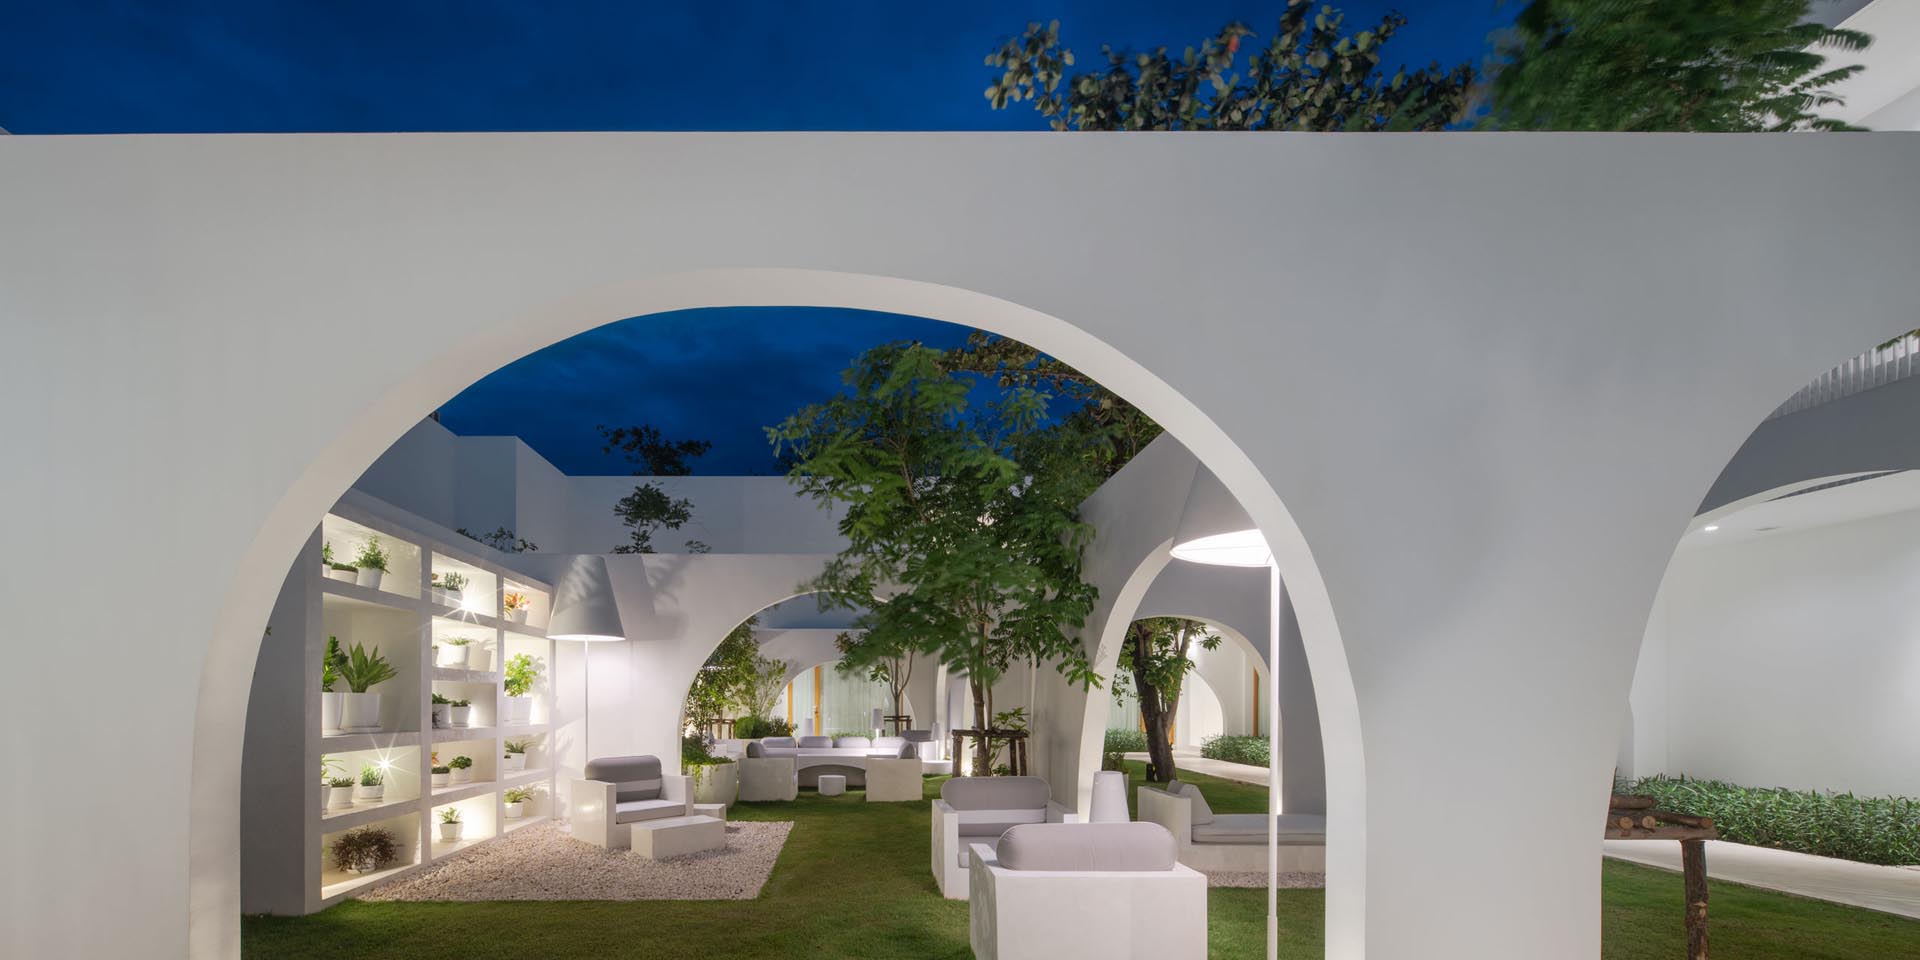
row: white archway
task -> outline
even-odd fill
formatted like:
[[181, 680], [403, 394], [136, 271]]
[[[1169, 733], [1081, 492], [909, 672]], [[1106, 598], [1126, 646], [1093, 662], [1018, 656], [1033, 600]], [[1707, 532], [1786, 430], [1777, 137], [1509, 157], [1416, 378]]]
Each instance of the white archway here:
[[[251, 673], [281, 572], [293, 561], [315, 522], [366, 467], [426, 413], [508, 358], [518, 357], [601, 324], [627, 317], [714, 306], [822, 306], [900, 313], [971, 326], [1021, 341], [1073, 365], [1141, 407], [1222, 480], [1264, 532], [1301, 617], [1326, 738], [1346, 761], [1329, 772], [1329, 822], [1327, 939], [1330, 946], [1363, 942], [1366, 879], [1363, 823], [1366, 797], [1358, 704], [1329, 598], [1308, 546], [1279, 496], [1242, 450], [1199, 408], [1137, 362], [1067, 321], [992, 296], [933, 283], [822, 270], [746, 268], [689, 272], [617, 282], [539, 305], [500, 325], [449, 345], [445, 353], [422, 362], [398, 387], [369, 404], [323, 449], [273, 507], [239, 562], [221, 605], [201, 672], [196, 705], [188, 845], [188, 947], [195, 956], [238, 955], [239, 857], [229, 830], [239, 821], [241, 745]], [[1148, 581], [1138, 570], [1121, 585], [1119, 602], [1135, 606]], [[1079, 780], [1088, 742], [1083, 732], [1080, 755], [1056, 763]], [[1110, 644], [1103, 638], [1099, 657], [1111, 671]], [[762, 602], [734, 618], [734, 623], [769, 603]]]

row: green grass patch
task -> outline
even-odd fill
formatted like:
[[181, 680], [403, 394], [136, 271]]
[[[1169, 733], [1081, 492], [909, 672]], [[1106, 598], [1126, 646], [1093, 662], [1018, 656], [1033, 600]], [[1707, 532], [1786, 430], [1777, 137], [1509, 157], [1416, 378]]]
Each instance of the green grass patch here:
[[[260, 960], [353, 960], [387, 958], [434, 960], [602, 960], [606, 957], [721, 960], [737, 958], [967, 958], [967, 903], [940, 899], [928, 865], [928, 806], [924, 803], [868, 804], [860, 791], [825, 799], [809, 791], [793, 804], [736, 804], [734, 820], [792, 820], [795, 825], [765, 890], [753, 901], [453, 903], [345, 903], [307, 918], [248, 917], [243, 920], [243, 956]], [[1920, 955], [1920, 922], [1717, 883], [1711, 897], [1714, 954], [1751, 960], [1858, 960]], [[1664, 960], [1683, 955], [1680, 877], [1656, 870], [1608, 861], [1603, 868], [1604, 956], [1608, 960]], [[1264, 950], [1264, 890], [1209, 890], [1210, 957], [1259, 957]], [[1306, 960], [1321, 958], [1324, 896], [1320, 891], [1291, 890], [1280, 893], [1281, 956]], [[1181, 778], [1202, 786], [1213, 808], [1222, 812], [1262, 812], [1265, 788], [1183, 772]], [[1134, 786], [1144, 780], [1143, 764], [1127, 763]], [[940, 779], [931, 779], [925, 796], [937, 796]]]
[[1616, 791], [1655, 796], [1661, 809], [1713, 818], [1724, 840], [1881, 865], [1920, 864], [1920, 800], [1902, 797], [1858, 797], [1852, 794], [1744, 787], [1720, 781], [1656, 776], [1616, 785]]

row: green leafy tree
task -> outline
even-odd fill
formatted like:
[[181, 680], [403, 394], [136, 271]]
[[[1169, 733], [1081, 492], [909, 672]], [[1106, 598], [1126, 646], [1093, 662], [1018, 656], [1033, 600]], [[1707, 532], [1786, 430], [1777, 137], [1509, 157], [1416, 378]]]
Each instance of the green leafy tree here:
[[742, 702], [751, 717], [757, 720], [771, 719], [774, 708], [786, 685], [790, 665], [787, 661], [756, 656], [753, 665], [753, 670], [742, 690]]
[[888, 686], [892, 715], [905, 715], [905, 692], [911, 679], [915, 654], [925, 652], [924, 644], [911, 637], [898, 636], [871, 642], [871, 649], [860, 650], [856, 661], [847, 658], [867, 640], [852, 633], [843, 632], [836, 639], [836, 646], [843, 658], [835, 667], [843, 674], [856, 675], [864, 671], [868, 680]]
[[[647, 424], [612, 429], [601, 424], [598, 428], [604, 441], [603, 452], [611, 454], [617, 452], [635, 466], [634, 476], [684, 476], [692, 474], [691, 460], [703, 455], [711, 448], [711, 442], [703, 440], [667, 440], [656, 427]], [[622, 554], [655, 553], [654, 536], [662, 530], [677, 530], [693, 519], [692, 500], [670, 496], [659, 484], [649, 481], [636, 486], [635, 490], [615, 503], [614, 513], [629, 530], [629, 541], [614, 547], [612, 552]], [[684, 545], [692, 553], [708, 553], [709, 545], [690, 538]]]
[[459, 534], [487, 545], [497, 550], [509, 553], [538, 552], [538, 545], [517, 536], [514, 530], [500, 526], [495, 531], [484, 534], [476, 534], [463, 527], [456, 530]]
[[727, 717], [736, 709], [748, 704], [759, 670], [759, 646], [755, 631], [758, 617], [749, 617], [726, 635], [707, 659], [691, 684], [683, 708], [685, 721], [690, 723]]
[[963, 345], [947, 351], [941, 359], [943, 369], [993, 377], [1001, 388], [1030, 389], [1048, 393], [1065, 402], [1066, 411], [1060, 415], [1073, 433], [1089, 441], [1078, 451], [1102, 480], [1114, 474], [1163, 431], [1160, 426], [1140, 410], [1078, 370], [1016, 340], [974, 330]]
[[1164, 617], [1136, 620], [1127, 628], [1118, 663], [1119, 670], [1131, 675], [1145, 731], [1148, 760], [1147, 778], [1157, 783], [1174, 780], [1175, 770], [1171, 744], [1172, 728], [1185, 678], [1195, 665], [1190, 655], [1195, 646], [1208, 650], [1217, 649], [1222, 639], [1199, 621], [1184, 618]]
[[[1078, 516], [1078, 505], [1101, 481], [1080, 450], [1095, 439], [1047, 416], [1048, 396], [1029, 387], [1012, 387], [978, 410], [969, 406], [970, 378], [944, 369], [942, 352], [914, 343], [891, 343], [867, 351], [843, 375], [843, 393], [802, 410], [768, 432], [778, 454], [791, 453], [790, 479], [816, 501], [845, 507], [838, 527], [848, 544], [806, 588], [822, 592], [822, 603], [856, 611], [857, 640], [843, 651], [848, 670], [864, 670], [909, 648], [927, 651], [967, 678], [975, 704], [975, 725], [985, 729], [993, 716], [992, 685], [1013, 663], [1051, 663], [1073, 683], [1098, 683], [1075, 633], [1092, 609], [1097, 590], [1083, 578], [1082, 551], [1094, 532]], [[976, 745], [974, 772], [985, 774], [992, 758], [985, 743]]]
[[[1246, 43], [1257, 35], [1238, 21], [1176, 57], [1165, 46], [1143, 53], [1101, 47], [1103, 62], [1094, 69], [1068, 74], [1077, 63], [1073, 52], [1060, 44], [1058, 22], [1030, 24], [1022, 35], [1005, 41], [985, 62], [1002, 73], [984, 91], [993, 108], [1003, 109], [1011, 102], [1029, 101], [1055, 130], [1277, 130], [1332, 131], [1438, 130], [1456, 121], [1467, 108], [1475, 74], [1468, 64], [1445, 69], [1437, 63], [1411, 73], [1402, 67], [1389, 77], [1380, 72], [1381, 50], [1406, 20], [1396, 13], [1385, 14], [1375, 26], [1347, 35], [1341, 13], [1314, 0], [1287, 0], [1276, 29], [1263, 47]], [[1243, 72], [1239, 55], [1250, 45]]]
[[1488, 91], [1489, 111], [1483, 126], [1513, 129], [1718, 132], [1850, 129], [1817, 111], [1842, 104], [1832, 88], [1861, 68], [1857, 65], [1831, 69], [1816, 48], [1856, 52], [1872, 42], [1866, 34], [1809, 22], [1809, 0], [1531, 0], [1496, 46], [1497, 65]]

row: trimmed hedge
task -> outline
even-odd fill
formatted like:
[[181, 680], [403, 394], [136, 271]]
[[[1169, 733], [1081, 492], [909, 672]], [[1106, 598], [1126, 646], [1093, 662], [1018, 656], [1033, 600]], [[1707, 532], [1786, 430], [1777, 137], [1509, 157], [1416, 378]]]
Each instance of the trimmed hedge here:
[[1720, 781], [1654, 776], [1616, 784], [1616, 791], [1654, 796], [1660, 809], [1712, 818], [1724, 840], [1881, 865], [1920, 864], [1920, 799], [1900, 797], [1857, 797], [1852, 794], [1745, 787]]
[[1202, 756], [1211, 759], [1264, 767], [1270, 764], [1270, 745], [1266, 737], [1241, 735], [1234, 736], [1216, 735], [1204, 740], [1201, 749]]
[[1106, 731], [1103, 753], [1146, 752], [1147, 745], [1144, 731], [1135, 729], [1113, 728]]

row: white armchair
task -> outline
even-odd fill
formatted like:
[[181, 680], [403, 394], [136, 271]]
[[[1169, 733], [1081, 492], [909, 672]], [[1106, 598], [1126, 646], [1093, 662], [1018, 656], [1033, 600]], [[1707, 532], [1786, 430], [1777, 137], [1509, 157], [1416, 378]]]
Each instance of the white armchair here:
[[691, 811], [689, 783], [686, 776], [663, 774], [658, 758], [647, 756], [596, 759], [588, 762], [584, 772], [587, 778], [572, 781], [569, 832], [574, 838], [608, 849], [627, 849], [630, 845], [631, 823], [686, 815]]
[[[1268, 817], [1262, 814], [1214, 814], [1196, 785], [1174, 781], [1164, 789], [1143, 785], [1137, 792], [1138, 820], [1163, 825], [1175, 840], [1180, 863], [1204, 872], [1266, 872], [1267, 864]], [[1275, 817], [1278, 840], [1279, 868], [1281, 872], [1325, 872], [1325, 816], [1289, 813]]]
[[1063, 957], [1138, 958], [1145, 960], [1203, 960], [1207, 955], [1207, 881], [1204, 875], [1177, 862], [1171, 836], [1159, 826], [1138, 821], [1095, 824], [1040, 824], [1011, 827], [996, 847], [975, 844], [970, 863], [970, 944], [979, 960], [1056, 960]]
[[965, 777], [947, 781], [941, 787], [941, 798], [931, 802], [931, 849], [933, 874], [944, 898], [965, 900], [969, 894], [968, 870], [973, 856], [971, 845], [996, 845], [1001, 835], [1015, 825], [1047, 822], [1050, 792], [1045, 780], [1035, 777]]

